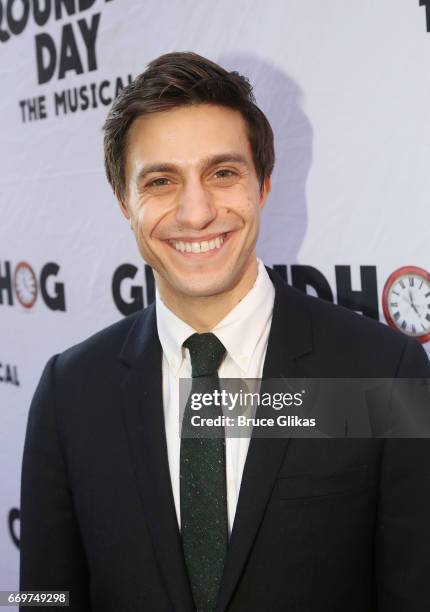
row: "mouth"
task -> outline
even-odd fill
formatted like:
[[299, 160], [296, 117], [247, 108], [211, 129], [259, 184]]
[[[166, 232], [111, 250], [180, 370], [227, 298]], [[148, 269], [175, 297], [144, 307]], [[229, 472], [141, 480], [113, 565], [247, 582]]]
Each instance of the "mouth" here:
[[191, 259], [199, 259], [217, 256], [220, 252], [224, 250], [226, 244], [229, 240], [232, 232], [227, 232], [225, 233], [211, 236], [205, 240], [199, 241], [170, 239], [165, 242], [179, 255]]

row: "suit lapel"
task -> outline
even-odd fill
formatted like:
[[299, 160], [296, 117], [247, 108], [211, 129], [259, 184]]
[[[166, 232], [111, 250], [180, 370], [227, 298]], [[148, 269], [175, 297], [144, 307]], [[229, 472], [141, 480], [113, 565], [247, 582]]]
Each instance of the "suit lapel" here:
[[[289, 444], [289, 438], [261, 438], [251, 437], [242, 480], [225, 569], [221, 584], [216, 611], [222, 612], [226, 609], [238, 582], [264, 515], [265, 509]], [[263, 381], [272, 378], [297, 378], [304, 375], [296, 361], [299, 357], [312, 351], [312, 332], [309, 314], [303, 306], [298, 293], [286, 285], [276, 272], [266, 267], [275, 288], [275, 299], [272, 320], [263, 372]], [[264, 382], [260, 392], [264, 393]]]
[[158, 336], [156, 324], [155, 304], [153, 302], [136, 320], [124, 344], [120, 358], [129, 368], [121, 386], [122, 394], [121, 412], [124, 418], [130, 452], [145, 517], [152, 540], [159, 567], [175, 610], [186, 612], [193, 610], [193, 604], [184, 562], [172, 491], [168, 462], [162, 398], [162, 351]]

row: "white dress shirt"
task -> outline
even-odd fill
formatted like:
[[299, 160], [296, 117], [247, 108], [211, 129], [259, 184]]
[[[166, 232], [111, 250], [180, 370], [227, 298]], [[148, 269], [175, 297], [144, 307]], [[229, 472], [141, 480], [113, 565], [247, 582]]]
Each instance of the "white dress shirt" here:
[[[254, 285], [243, 299], [211, 330], [226, 348], [226, 355], [218, 370], [218, 378], [262, 378], [263, 369], [272, 317], [275, 290], [262, 261], [258, 259], [258, 273]], [[163, 404], [169, 468], [178, 523], [180, 528], [180, 438], [179, 415], [179, 378], [191, 378], [191, 363], [189, 350], [182, 347], [183, 342], [196, 331], [171, 311], [163, 302], [156, 286], [156, 312], [158, 333], [163, 352], [162, 365], [163, 395]], [[231, 534], [239, 493], [243, 470], [250, 441], [249, 437], [235, 438], [226, 436], [226, 474], [229, 535]]]

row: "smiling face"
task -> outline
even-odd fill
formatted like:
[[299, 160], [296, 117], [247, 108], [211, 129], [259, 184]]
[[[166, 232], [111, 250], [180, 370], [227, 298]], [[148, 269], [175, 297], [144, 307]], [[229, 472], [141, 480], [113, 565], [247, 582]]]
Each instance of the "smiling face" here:
[[159, 292], [176, 296], [205, 297], [231, 292], [257, 269], [255, 247], [258, 235], [261, 211], [271, 186], [268, 178], [265, 182], [263, 192], [255, 169], [245, 123], [240, 113], [225, 107], [201, 104], [181, 107], [140, 117], [134, 121], [127, 136], [125, 173], [126, 189], [122, 210], [130, 222], [143, 258], [153, 268]]

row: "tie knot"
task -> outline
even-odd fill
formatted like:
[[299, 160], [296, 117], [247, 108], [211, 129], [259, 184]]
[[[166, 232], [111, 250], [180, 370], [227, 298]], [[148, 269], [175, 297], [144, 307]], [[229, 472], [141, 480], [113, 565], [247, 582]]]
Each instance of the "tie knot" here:
[[224, 346], [218, 338], [212, 333], [194, 333], [184, 341], [183, 346], [189, 349], [190, 353], [192, 369], [192, 377], [208, 376], [212, 376], [216, 374], [218, 369], [225, 354], [226, 350]]

